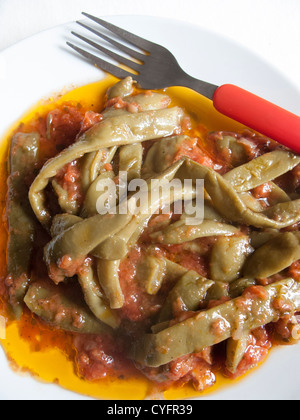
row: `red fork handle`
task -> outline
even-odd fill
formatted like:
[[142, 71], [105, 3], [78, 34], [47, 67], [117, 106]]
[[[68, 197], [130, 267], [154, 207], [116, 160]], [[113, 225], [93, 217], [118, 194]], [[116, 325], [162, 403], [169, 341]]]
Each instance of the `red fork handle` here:
[[276, 141], [300, 154], [300, 117], [281, 108], [245, 90], [233, 85], [226, 84], [219, 87], [214, 93], [213, 102], [214, 106], [219, 112]]

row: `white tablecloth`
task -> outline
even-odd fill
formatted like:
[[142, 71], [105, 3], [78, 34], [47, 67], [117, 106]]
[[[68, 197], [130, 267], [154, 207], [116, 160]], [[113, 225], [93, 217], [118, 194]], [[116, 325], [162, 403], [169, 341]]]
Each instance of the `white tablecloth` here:
[[299, 25], [300, 11], [300, 0], [294, 0], [0, 0], [0, 51], [18, 41], [45, 29], [67, 22], [81, 19], [81, 10], [101, 16], [120, 15], [142, 15], [159, 16], [182, 20], [193, 23], [237, 41], [244, 46], [254, 51], [276, 67], [300, 88], [300, 29]]

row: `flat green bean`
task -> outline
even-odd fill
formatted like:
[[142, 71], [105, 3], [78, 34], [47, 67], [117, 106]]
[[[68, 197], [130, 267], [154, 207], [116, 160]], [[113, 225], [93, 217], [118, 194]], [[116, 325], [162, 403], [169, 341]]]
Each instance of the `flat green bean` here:
[[146, 177], [150, 176], [154, 174], [158, 174], [166, 170], [174, 161], [175, 157], [183, 142], [189, 137], [181, 135], [179, 136], [174, 136], [155, 143], [150, 149], [147, 154], [143, 167], [143, 176]]
[[256, 278], [266, 278], [278, 273], [285, 269], [300, 258], [300, 253], [299, 236], [291, 232], [285, 232], [277, 235], [255, 251], [246, 261], [243, 271], [245, 277]]
[[121, 146], [119, 153], [119, 171], [127, 172], [127, 181], [128, 183], [134, 179], [141, 178], [141, 172], [143, 156], [143, 148], [140, 142], [132, 145]]
[[236, 168], [225, 174], [224, 178], [234, 187], [237, 192], [244, 192], [253, 189], [282, 175], [291, 170], [300, 163], [300, 157], [293, 153], [281, 150], [277, 150], [265, 154], [243, 165]]
[[204, 220], [200, 225], [190, 226], [185, 223], [185, 220], [181, 220], [172, 224], [163, 230], [150, 235], [153, 240], [157, 240], [157, 242], [165, 244], [180, 244], [186, 242], [192, 241], [199, 238], [214, 236], [230, 236], [235, 234], [239, 232], [237, 228], [231, 225], [214, 221], [208, 220]]
[[59, 205], [62, 211], [69, 214], [77, 215], [79, 211], [79, 203], [75, 200], [71, 200], [69, 197], [68, 191], [63, 188], [54, 178], [52, 181], [52, 186], [57, 196]]
[[116, 315], [109, 307], [105, 301], [102, 293], [99, 286], [98, 278], [95, 273], [93, 268], [90, 265], [85, 271], [81, 272], [78, 276], [78, 280], [83, 292], [84, 297], [87, 304], [91, 311], [99, 320], [113, 328], [117, 328], [121, 322]]
[[65, 214], [59, 214], [54, 217], [52, 221], [52, 225], [50, 231], [52, 237], [55, 237], [61, 234], [66, 230], [78, 223], [82, 221], [82, 218], [79, 217], [75, 215]]
[[[126, 226], [131, 219], [131, 215], [112, 215], [108, 214], [103, 216], [99, 215], [85, 219], [64, 231], [60, 234], [53, 238], [45, 248], [44, 253], [44, 258], [50, 272], [53, 272], [54, 267], [57, 269], [54, 276], [50, 277], [56, 282], [63, 281], [65, 277], [71, 277], [76, 274], [76, 266], [84, 261], [86, 256], [91, 253], [98, 244], [106, 240], [106, 239]], [[65, 269], [61, 264], [62, 257], [66, 257], [74, 263], [74, 268]]]
[[241, 338], [237, 340], [232, 339], [234, 338], [229, 338], [227, 342], [227, 347], [226, 351], [227, 353], [226, 366], [228, 370], [232, 373], [236, 373], [238, 367], [244, 356], [249, 344], [249, 333], [245, 332]]
[[249, 243], [249, 238], [246, 236], [235, 236], [231, 237], [219, 237], [212, 249], [210, 261], [210, 274], [212, 279], [216, 281], [220, 281], [229, 283], [239, 278], [246, 260], [249, 255], [253, 250]]
[[183, 310], [188, 311], [194, 311], [198, 310], [200, 305], [205, 299], [208, 290], [214, 283], [213, 281], [205, 279], [197, 273], [193, 271], [190, 271], [183, 275], [173, 288], [169, 294], [159, 314], [158, 323], [161, 323], [173, 319], [173, 308], [175, 303], [177, 302], [181, 305]]
[[68, 331], [84, 334], [94, 334], [111, 333], [111, 328], [98, 320], [89, 309], [83, 299], [80, 287], [76, 284], [55, 286], [55, 285], [45, 281], [39, 281], [32, 284], [29, 288], [24, 300], [29, 309], [47, 323], [57, 328]]
[[229, 290], [229, 294], [231, 298], [235, 298], [241, 295], [248, 287], [257, 285], [255, 279], [245, 278], [240, 278], [230, 283]]
[[6, 214], [8, 223], [9, 235], [7, 253], [7, 265], [10, 303], [14, 314], [16, 318], [20, 318], [23, 306], [23, 300], [30, 281], [30, 263], [33, 247], [36, 224], [35, 219], [28, 200], [28, 184], [30, 181], [38, 159], [39, 141], [39, 135], [35, 133], [26, 134], [18, 133], [12, 139], [10, 153], [10, 175], [8, 181], [8, 190]]
[[141, 264], [140, 263], [137, 269], [138, 271], [138, 277], [143, 279], [143, 283], [146, 291], [149, 295], [153, 295], [157, 294], [161, 287], [166, 274], [166, 264], [164, 260], [150, 255], [147, 255], [143, 260]]
[[[232, 337], [237, 340], [241, 338], [245, 332], [251, 331], [262, 326], [278, 320], [282, 316], [293, 313], [300, 309], [300, 284], [292, 279], [285, 279], [281, 281], [265, 287], [265, 296], [261, 297], [253, 295], [253, 297], [245, 296], [240, 297], [208, 310], [197, 312], [191, 317], [170, 327], [166, 328], [155, 334], [147, 334], [135, 343], [131, 353], [132, 358], [143, 365], [153, 367], [158, 367], [187, 354], [196, 353]], [[274, 303], [282, 298], [289, 303], [289, 308], [283, 311]]]
[[108, 100], [119, 97], [121, 98], [125, 98], [133, 93], [134, 85], [135, 82], [133, 81], [132, 77], [129, 76], [121, 80], [108, 89], [107, 95], [108, 99]]
[[87, 191], [81, 211], [81, 217], [85, 218], [94, 216], [98, 214], [97, 207], [97, 202], [103, 192], [104, 191], [98, 191], [99, 182], [100, 183], [104, 180], [109, 180], [107, 179], [113, 180], [115, 176], [114, 172], [112, 171], [108, 171], [100, 174], [91, 184]]
[[120, 260], [111, 261], [98, 259], [97, 262], [97, 269], [99, 282], [110, 304], [110, 309], [117, 309], [122, 308], [125, 302], [123, 292], [120, 285], [119, 278], [119, 272]]

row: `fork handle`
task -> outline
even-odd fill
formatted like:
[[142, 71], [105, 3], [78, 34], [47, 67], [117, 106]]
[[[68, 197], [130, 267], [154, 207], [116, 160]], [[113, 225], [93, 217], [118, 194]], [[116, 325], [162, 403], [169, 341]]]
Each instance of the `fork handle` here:
[[272, 139], [293, 150], [300, 153], [300, 117], [281, 108], [245, 90], [233, 85], [225, 84], [216, 89], [213, 98], [214, 107], [221, 113]]

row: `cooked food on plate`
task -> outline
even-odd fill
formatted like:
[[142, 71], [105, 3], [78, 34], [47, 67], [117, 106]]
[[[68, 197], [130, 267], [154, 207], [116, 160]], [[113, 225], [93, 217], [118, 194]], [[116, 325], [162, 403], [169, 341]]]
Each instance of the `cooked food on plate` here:
[[[11, 137], [8, 164], [8, 190], [5, 213], [8, 232], [5, 277], [1, 281], [1, 315], [20, 328], [30, 325], [42, 337], [60, 334], [60, 348], [73, 364], [77, 377], [95, 384], [108, 379], [112, 389], [115, 382], [146, 377], [149, 394], [181, 387], [194, 387], [198, 394], [215, 385], [220, 375], [234, 379], [244, 374], [264, 360], [274, 345], [296, 343], [300, 338], [298, 325], [300, 308], [300, 194], [300, 156], [271, 140], [249, 130], [233, 131], [212, 130], [205, 126], [196, 110], [192, 113], [166, 89], [162, 91], [142, 91], [129, 76], [111, 86], [97, 108], [87, 106], [85, 100], [52, 104], [51, 109], [18, 125]], [[21, 336], [30, 342], [32, 334]], [[57, 347], [58, 343], [54, 340], [48, 346]], [[202, 180], [202, 190], [196, 187]]]

